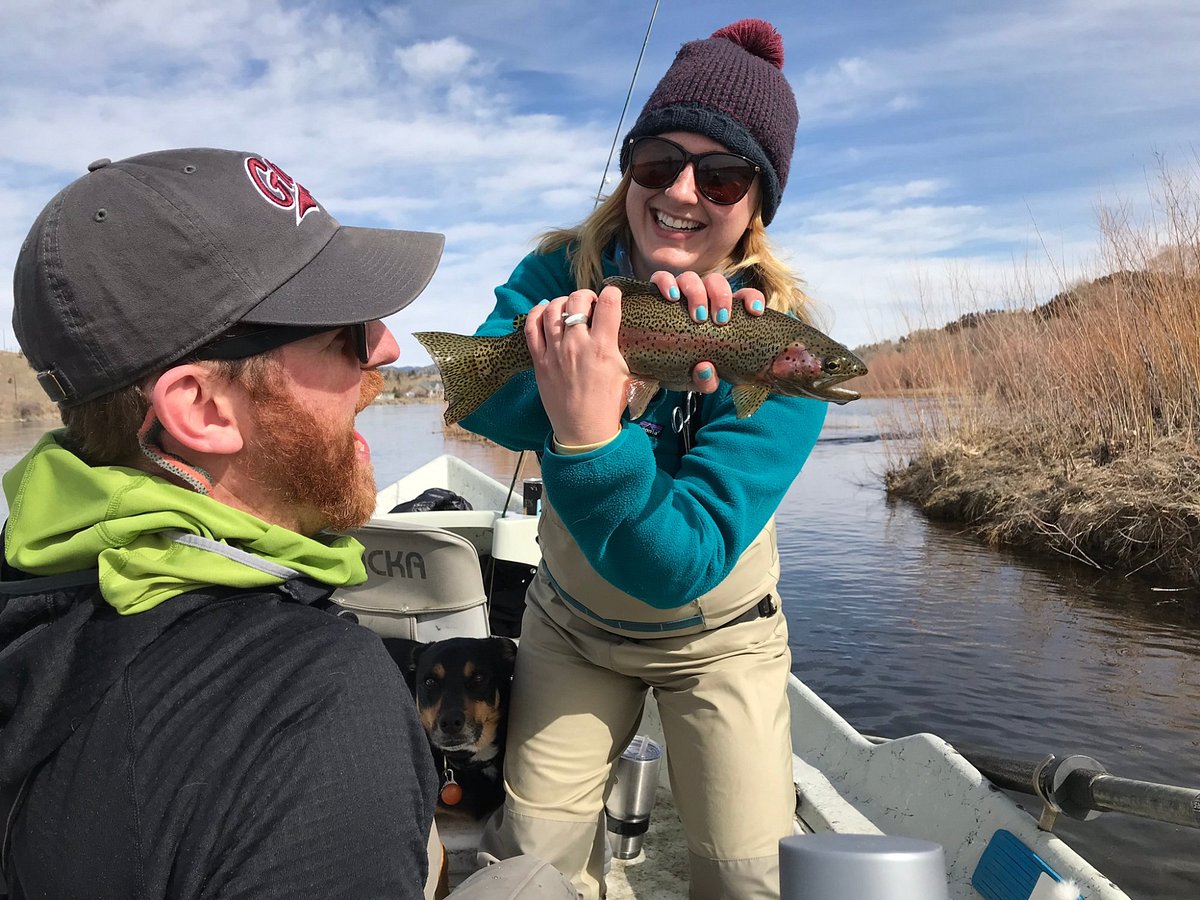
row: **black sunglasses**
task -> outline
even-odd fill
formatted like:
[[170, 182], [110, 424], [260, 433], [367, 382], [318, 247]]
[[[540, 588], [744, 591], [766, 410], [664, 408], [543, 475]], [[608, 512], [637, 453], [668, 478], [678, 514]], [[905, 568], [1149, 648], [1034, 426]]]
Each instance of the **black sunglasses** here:
[[[235, 328], [193, 351], [183, 358], [180, 363], [208, 360], [231, 360], [242, 359], [261, 354], [284, 345], [323, 333], [337, 330], [338, 326], [300, 326], [267, 325], [259, 327]], [[356, 323], [342, 327], [350, 330], [356, 356], [361, 363], [366, 364], [370, 359], [367, 323]]]
[[665, 189], [673, 183], [688, 164], [694, 164], [696, 186], [701, 195], [712, 202], [721, 205], [734, 205], [747, 194], [756, 176], [762, 169], [751, 160], [725, 151], [715, 151], [693, 154], [681, 146], [667, 139], [655, 136], [645, 136], [631, 139], [629, 172], [632, 180], [642, 187], [653, 190]]

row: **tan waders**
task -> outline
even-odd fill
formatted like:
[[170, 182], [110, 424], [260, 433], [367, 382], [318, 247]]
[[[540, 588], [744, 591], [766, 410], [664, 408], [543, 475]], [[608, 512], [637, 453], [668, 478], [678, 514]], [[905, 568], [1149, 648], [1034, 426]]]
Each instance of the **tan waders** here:
[[691, 898], [778, 898], [778, 841], [793, 832], [794, 802], [786, 681], [791, 667], [786, 625], [782, 612], [688, 636], [635, 640], [600, 629], [569, 610], [551, 586], [543, 569], [530, 587], [517, 661], [505, 767], [508, 799], [502, 813], [487, 824], [481, 849], [483, 858], [504, 858], [526, 852], [552, 863], [570, 878], [581, 898], [600, 898], [603, 893], [604, 792], [612, 763], [626, 747], [640, 722], [647, 687], [654, 689], [664, 729], [672, 789], [691, 853]]

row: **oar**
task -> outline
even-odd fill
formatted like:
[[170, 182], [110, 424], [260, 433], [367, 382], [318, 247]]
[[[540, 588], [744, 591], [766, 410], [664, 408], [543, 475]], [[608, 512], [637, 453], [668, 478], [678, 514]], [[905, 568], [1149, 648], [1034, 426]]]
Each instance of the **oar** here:
[[[1003, 756], [989, 750], [965, 745], [955, 745], [955, 749], [998, 787], [1038, 796], [1045, 804], [1038, 824], [1041, 829], [1050, 832], [1059, 813], [1081, 821], [1093, 819], [1103, 812], [1113, 811], [1187, 827], [1200, 828], [1200, 790], [1119, 777], [1111, 774], [1103, 765], [1089, 756], [1073, 755], [1059, 758], [1051, 754], [1041, 758]], [[883, 743], [890, 739], [867, 735], [873, 743]]]

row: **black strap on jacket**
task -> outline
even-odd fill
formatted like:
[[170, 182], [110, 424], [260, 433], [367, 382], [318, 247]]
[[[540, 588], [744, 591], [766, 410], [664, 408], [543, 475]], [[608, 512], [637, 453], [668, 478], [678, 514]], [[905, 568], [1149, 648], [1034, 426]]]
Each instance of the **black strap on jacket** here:
[[29, 772], [18, 785], [0, 788], [0, 821], [3, 821], [3, 835], [0, 841], [0, 900], [11, 897], [16, 898], [22, 896], [15, 881], [15, 877], [10, 868], [10, 858], [12, 833], [25, 793], [25, 789], [33, 772]]

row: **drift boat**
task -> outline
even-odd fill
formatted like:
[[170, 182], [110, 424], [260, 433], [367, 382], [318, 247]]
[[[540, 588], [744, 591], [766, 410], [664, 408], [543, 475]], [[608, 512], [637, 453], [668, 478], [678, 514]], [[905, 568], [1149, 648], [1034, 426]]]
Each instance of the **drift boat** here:
[[[883, 739], [861, 734], [793, 674], [788, 682], [796, 801], [795, 834], [889, 835], [933, 842], [942, 846], [950, 900], [1126, 900], [1128, 896], [1051, 831], [1058, 814], [1084, 819], [1112, 809], [1195, 827], [1200, 821], [1200, 792], [1116, 778], [1087, 756], [1024, 761], [963, 752], [930, 733]], [[536, 537], [540, 481], [533, 479], [519, 495], [509, 488], [454, 456], [444, 454], [379, 492], [375, 517], [355, 535], [365, 544], [368, 583], [341, 591], [334, 599], [381, 635], [431, 641], [457, 636], [518, 635], [524, 591], [540, 560]], [[634, 859], [611, 859], [607, 897], [687, 897], [687, 852], [672, 802], [665, 764], [661, 766], [649, 828]], [[474, 871], [480, 824], [452, 810], [439, 810], [438, 828], [448, 852], [452, 886]], [[1034, 794], [1043, 803], [1040, 820], [1021, 809], [1002, 788]], [[662, 731], [651, 696], [639, 732], [663, 745]]]

